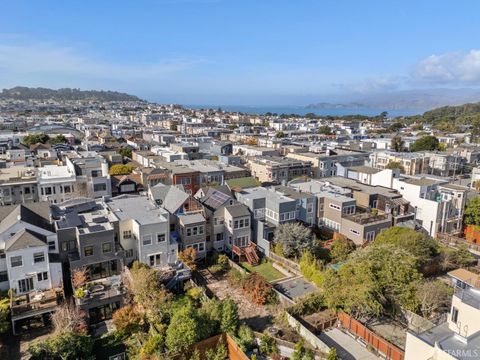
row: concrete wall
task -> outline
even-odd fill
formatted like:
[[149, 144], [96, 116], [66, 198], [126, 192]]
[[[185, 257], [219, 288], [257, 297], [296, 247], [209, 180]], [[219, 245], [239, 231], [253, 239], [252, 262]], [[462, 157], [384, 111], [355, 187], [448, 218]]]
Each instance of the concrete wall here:
[[287, 320], [290, 326], [294, 328], [303, 338], [315, 348], [323, 352], [328, 353], [331, 348], [321, 340], [304, 326], [295, 318], [287, 312], [286, 313]]

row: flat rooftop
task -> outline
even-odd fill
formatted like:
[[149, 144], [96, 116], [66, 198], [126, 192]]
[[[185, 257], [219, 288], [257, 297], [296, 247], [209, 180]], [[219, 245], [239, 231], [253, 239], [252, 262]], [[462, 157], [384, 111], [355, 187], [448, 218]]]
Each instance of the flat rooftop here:
[[131, 219], [135, 219], [140, 225], [156, 224], [155, 223], [168, 221], [168, 212], [160, 207], [157, 207], [144, 196], [120, 196], [110, 200], [107, 204], [108, 207], [120, 221]]

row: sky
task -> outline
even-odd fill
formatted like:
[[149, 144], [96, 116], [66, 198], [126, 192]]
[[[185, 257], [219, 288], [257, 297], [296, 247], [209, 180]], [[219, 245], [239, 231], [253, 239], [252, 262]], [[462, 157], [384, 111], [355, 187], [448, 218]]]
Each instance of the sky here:
[[299, 105], [323, 101], [333, 101], [358, 95], [382, 93], [400, 90], [440, 88], [480, 88], [480, 1], [476, 0], [361, 0], [116, 0], [49, 1], [39, 0], [1, 0], [0, 5], [0, 89], [16, 86], [68, 87], [125, 91], [156, 102], [190, 104]]

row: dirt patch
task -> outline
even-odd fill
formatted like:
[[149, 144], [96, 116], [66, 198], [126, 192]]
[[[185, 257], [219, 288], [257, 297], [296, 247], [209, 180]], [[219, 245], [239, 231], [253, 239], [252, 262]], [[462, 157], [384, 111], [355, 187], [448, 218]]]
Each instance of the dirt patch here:
[[250, 302], [241, 288], [231, 286], [226, 279], [222, 277], [216, 280], [209, 279], [208, 287], [220, 300], [231, 299], [238, 305], [240, 319], [243, 320], [256, 331], [263, 331], [271, 323], [273, 316], [268, 310], [266, 306], [258, 305]]

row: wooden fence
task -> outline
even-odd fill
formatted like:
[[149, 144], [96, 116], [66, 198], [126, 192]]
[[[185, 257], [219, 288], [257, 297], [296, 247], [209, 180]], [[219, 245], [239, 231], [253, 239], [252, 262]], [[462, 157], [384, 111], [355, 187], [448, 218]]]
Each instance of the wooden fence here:
[[383, 354], [387, 360], [404, 360], [404, 351], [389, 342], [376, 334], [358, 321], [347, 314], [342, 312], [338, 313], [338, 318], [341, 323], [343, 327], [351, 333], [361, 338], [369, 345], [379, 352]]
[[273, 251], [270, 251], [269, 258], [283, 266], [288, 270], [292, 272], [297, 275], [301, 275], [300, 266], [296, 263], [290, 260], [278, 255], [274, 254]]

